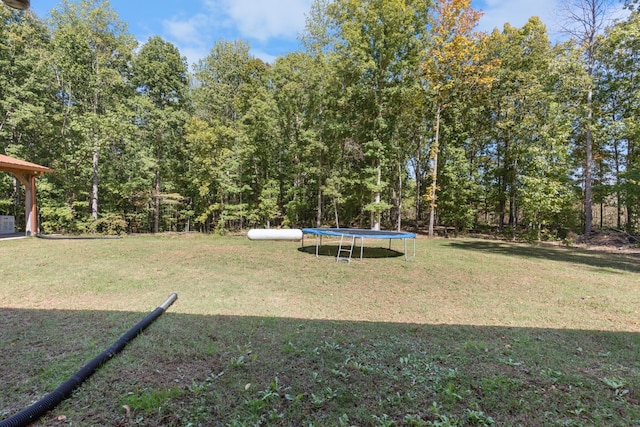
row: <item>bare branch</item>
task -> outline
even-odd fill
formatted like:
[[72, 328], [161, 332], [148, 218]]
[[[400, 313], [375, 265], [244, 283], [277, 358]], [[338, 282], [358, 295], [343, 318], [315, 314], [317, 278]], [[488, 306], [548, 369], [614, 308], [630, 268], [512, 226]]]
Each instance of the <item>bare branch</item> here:
[[562, 20], [561, 27], [563, 33], [577, 40], [579, 44], [586, 49], [591, 50], [595, 44], [597, 36], [603, 32], [612, 20], [613, 14], [612, 0], [562, 0], [559, 7], [559, 16]]

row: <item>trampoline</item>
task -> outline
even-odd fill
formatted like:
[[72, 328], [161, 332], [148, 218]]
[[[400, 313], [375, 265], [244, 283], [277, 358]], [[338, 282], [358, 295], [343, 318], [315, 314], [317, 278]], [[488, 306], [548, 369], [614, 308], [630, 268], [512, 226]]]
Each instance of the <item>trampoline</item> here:
[[391, 244], [392, 240], [399, 239], [403, 239], [405, 260], [410, 258], [407, 254], [407, 239], [413, 239], [413, 254], [411, 258], [415, 257], [416, 253], [416, 246], [415, 244], [416, 234], [408, 232], [351, 228], [303, 228], [302, 246], [304, 246], [304, 234], [316, 235], [316, 249], [315, 254], [319, 257], [319, 249], [322, 245], [322, 237], [327, 236], [340, 237], [340, 242], [336, 258], [336, 262], [343, 261], [351, 262], [353, 252], [356, 245], [356, 240], [360, 238], [360, 260], [363, 260], [363, 255], [364, 239], [389, 239], [389, 249], [391, 249]]

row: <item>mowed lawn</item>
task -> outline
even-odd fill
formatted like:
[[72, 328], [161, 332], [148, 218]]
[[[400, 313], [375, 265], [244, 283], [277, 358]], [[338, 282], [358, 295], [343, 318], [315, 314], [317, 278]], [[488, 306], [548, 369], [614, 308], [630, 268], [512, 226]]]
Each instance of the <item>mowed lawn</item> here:
[[297, 242], [250, 241], [246, 238], [175, 234], [103, 240], [0, 239], [0, 420], [18, 412], [57, 387], [174, 292], [179, 298], [153, 325], [36, 425], [292, 425], [340, 426], [555, 425], [640, 425], [640, 257], [554, 246], [521, 244], [479, 239], [417, 239], [416, 259], [404, 260], [400, 241], [387, 248], [387, 242], [367, 241], [363, 261], [335, 263], [336, 242], [327, 240], [320, 257], [315, 256], [314, 238], [306, 238], [304, 248]]

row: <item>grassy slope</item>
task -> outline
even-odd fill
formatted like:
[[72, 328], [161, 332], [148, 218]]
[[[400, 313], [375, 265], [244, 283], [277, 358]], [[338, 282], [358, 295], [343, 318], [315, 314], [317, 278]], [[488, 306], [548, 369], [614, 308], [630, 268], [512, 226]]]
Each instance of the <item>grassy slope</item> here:
[[0, 242], [0, 379], [0, 420], [39, 399], [104, 349], [174, 291], [180, 298], [168, 312], [40, 423], [49, 425], [451, 425], [640, 425], [640, 300], [638, 259], [630, 256], [468, 239], [436, 240], [418, 239], [417, 258], [408, 262], [386, 250], [366, 248], [364, 262], [336, 264], [329, 256], [316, 257], [292, 242], [250, 242], [242, 237], [166, 236], [102, 240], [56, 241], [32, 239]]

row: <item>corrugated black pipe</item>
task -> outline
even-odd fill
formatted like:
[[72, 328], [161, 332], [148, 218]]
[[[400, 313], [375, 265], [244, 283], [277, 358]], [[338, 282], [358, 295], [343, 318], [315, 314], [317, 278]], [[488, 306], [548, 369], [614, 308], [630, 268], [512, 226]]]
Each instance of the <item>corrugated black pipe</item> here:
[[34, 404], [20, 412], [0, 422], [0, 427], [23, 427], [36, 420], [52, 409], [70, 395], [72, 391], [85, 381], [89, 377], [101, 366], [122, 350], [125, 346], [166, 311], [166, 310], [177, 298], [177, 294], [174, 293], [158, 307], [127, 332], [117, 341], [106, 350], [83, 367], [75, 374], [53, 391]]

